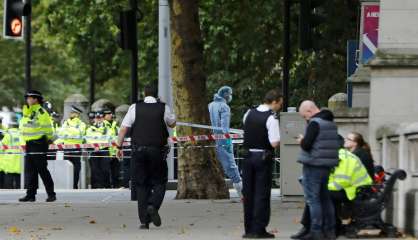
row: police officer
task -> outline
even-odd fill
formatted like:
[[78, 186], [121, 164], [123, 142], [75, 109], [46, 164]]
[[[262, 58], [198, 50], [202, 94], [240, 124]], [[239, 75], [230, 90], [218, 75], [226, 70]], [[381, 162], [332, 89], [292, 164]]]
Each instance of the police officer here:
[[244, 147], [248, 152], [243, 163], [243, 193], [244, 215], [244, 221], [245, 233], [242, 238], [274, 238], [274, 235], [266, 231], [270, 216], [270, 201], [272, 178], [273, 150], [279, 146], [280, 140], [279, 123], [274, 113], [281, 109], [283, 100], [282, 96], [278, 90], [270, 90], [265, 96], [264, 103], [253, 109], [250, 109], [244, 116]]
[[[20, 188], [21, 161], [22, 155], [20, 149], [8, 149], [3, 151], [5, 154], [0, 155], [2, 162], [3, 160], [3, 165], [5, 174], [4, 179], [4, 187], [10, 189], [16, 189]], [[22, 143], [18, 127], [18, 123], [13, 121], [9, 123], [9, 127], [4, 133], [4, 137], [1, 142], [4, 145], [11, 147], [19, 147]]]
[[[58, 132], [58, 138], [57, 142], [65, 144], [82, 144], [84, 140], [84, 137], [86, 133], [86, 124], [80, 119], [80, 115], [83, 111], [75, 106], [71, 106], [71, 110], [69, 118], [63, 122], [62, 126]], [[80, 172], [81, 168], [81, 150], [70, 150], [65, 152], [66, 158], [68, 160], [73, 164], [74, 168], [74, 175], [73, 188], [78, 190], [78, 185]]]
[[[120, 163], [118, 159], [117, 157], [116, 159], [116, 151], [117, 149], [111, 147], [110, 149], [109, 147], [110, 166], [111, 174], [111, 187], [114, 188], [118, 188], [120, 184], [120, 179], [119, 181], [120, 175]], [[119, 129], [115, 120], [114, 122], [114, 116], [113, 112], [109, 109], [106, 109], [103, 111], [104, 115], [104, 121], [106, 126], [108, 130], [109, 139], [112, 141], [116, 141]]]
[[[100, 147], [94, 149], [90, 154], [89, 163], [90, 161], [91, 175], [91, 182], [92, 188], [110, 188], [110, 161], [108, 149], [107, 147]], [[104, 122], [104, 115], [102, 110], [96, 111], [96, 113], [93, 125], [89, 126], [86, 131], [86, 143], [109, 143], [109, 137], [107, 133], [108, 130]]]
[[22, 138], [26, 145], [25, 168], [25, 181], [27, 189], [27, 193], [25, 197], [18, 199], [22, 202], [35, 201], [35, 196], [37, 192], [38, 184], [38, 174], [39, 174], [45, 186], [48, 196], [46, 200], [48, 202], [52, 202], [56, 200], [56, 195], [54, 191], [54, 183], [47, 167], [47, 156], [48, 146], [53, 136], [53, 129], [51, 120], [48, 113], [41, 105], [43, 101], [42, 94], [38, 91], [33, 90], [27, 92], [25, 95], [26, 105], [23, 106], [23, 116], [20, 121], [19, 130], [20, 128]]
[[132, 167], [132, 178], [137, 190], [138, 208], [138, 213], [141, 224], [139, 229], [149, 229], [149, 223], [151, 222], [156, 226], [161, 226], [161, 219], [158, 212], [163, 200], [165, 194], [167, 179], [167, 164], [165, 160], [167, 152], [166, 146], [169, 134], [166, 127], [174, 127], [176, 122], [174, 114], [172, 114], [170, 108], [164, 103], [160, 102], [156, 99], [157, 95], [157, 88], [152, 85], [145, 86], [145, 99], [135, 104], [131, 105], [121, 125], [118, 137], [118, 150], [117, 154], [118, 158], [123, 158], [122, 145], [125, 136], [129, 130], [131, 131], [132, 153], [131, 163]]

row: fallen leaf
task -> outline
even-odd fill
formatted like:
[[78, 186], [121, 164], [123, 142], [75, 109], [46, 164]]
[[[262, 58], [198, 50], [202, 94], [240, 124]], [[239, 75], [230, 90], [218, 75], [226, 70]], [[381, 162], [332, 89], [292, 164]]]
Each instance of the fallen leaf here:
[[126, 228], [127, 227], [126, 224], [122, 224], [121, 226], [122, 228]]
[[186, 232], [186, 228], [183, 226], [181, 226], [179, 232], [179, 234], [185, 234]]
[[89, 223], [92, 224], [96, 224], [96, 220], [92, 219], [94, 220], [90, 220]]
[[188, 225], [193, 226], [194, 226], [194, 223], [192, 223]]
[[18, 235], [22, 232], [21, 231], [18, 227], [14, 226], [12, 226], [8, 228], [8, 231], [9, 233]]

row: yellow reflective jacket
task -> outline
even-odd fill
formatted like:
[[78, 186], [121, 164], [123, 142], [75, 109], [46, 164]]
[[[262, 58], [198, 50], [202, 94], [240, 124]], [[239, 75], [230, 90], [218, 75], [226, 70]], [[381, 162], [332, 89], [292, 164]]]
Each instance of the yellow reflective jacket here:
[[41, 107], [42, 106], [37, 104], [30, 106], [24, 105], [22, 110], [23, 116], [19, 123], [19, 128], [23, 141], [28, 142], [26, 141], [37, 140], [45, 136], [46, 136], [48, 140], [52, 139], [53, 135], [53, 127], [51, 119], [47, 111]]
[[88, 127], [86, 131], [85, 140], [86, 138], [86, 143], [109, 143], [110, 141], [109, 137], [107, 133], [107, 129], [104, 123], [99, 123], [101, 124], [95, 124]]
[[[105, 125], [108, 130], [107, 133], [109, 137], [109, 141], [117, 141], [117, 139], [119, 128], [117, 125], [117, 122], [115, 121], [110, 122], [106, 120], [104, 120]], [[109, 151], [110, 156], [116, 156], [117, 148], [115, 147], [111, 147], [110, 146]]]
[[80, 144], [84, 142], [84, 137], [86, 133], [86, 125], [83, 121], [78, 118], [74, 118], [72, 119], [68, 119], [63, 123], [61, 128], [58, 131], [58, 138], [56, 141], [57, 143], [72, 144]]
[[[4, 150], [2, 154], [0, 156], [2, 162], [3, 170], [6, 173], [21, 173], [21, 167], [22, 151], [19, 149], [7, 149], [9, 150]], [[4, 137], [1, 142], [2, 145], [8, 145], [6, 146], [12, 147], [19, 146], [23, 144], [22, 139], [21, 139], [19, 130], [16, 128], [12, 128], [5, 131], [4, 136]]]
[[355, 155], [345, 149], [339, 149], [339, 164], [329, 176], [328, 187], [329, 191], [337, 191], [344, 190], [349, 200], [353, 200], [356, 196], [356, 192], [358, 187], [372, 184], [372, 180], [369, 175], [366, 169], [359, 158]]

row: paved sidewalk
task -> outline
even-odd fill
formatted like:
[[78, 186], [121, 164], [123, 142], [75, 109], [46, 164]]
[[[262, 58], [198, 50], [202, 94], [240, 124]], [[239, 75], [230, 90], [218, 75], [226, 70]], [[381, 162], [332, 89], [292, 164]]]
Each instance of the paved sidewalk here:
[[[176, 239], [211, 240], [226, 239], [230, 240], [241, 239], [243, 232], [243, 222], [242, 205], [238, 200], [235, 192], [231, 191], [233, 197], [232, 200], [174, 200], [175, 192], [171, 191], [167, 192], [166, 199], [160, 212], [163, 224], [160, 228], [151, 226], [150, 230], [139, 230], [136, 203], [129, 201], [130, 192], [126, 190], [93, 190], [58, 191], [57, 196], [59, 200], [54, 203], [45, 203], [45, 193], [38, 194], [36, 203], [18, 203], [15, 199], [24, 195], [24, 191], [8, 191], [0, 190], [0, 240], [6, 239], [51, 240], [64, 240], [69, 239], [73, 240], [96, 239], [104, 240], [113, 239], [146, 239], [159, 240]], [[297, 222], [302, 211], [303, 203], [284, 203], [280, 201], [277, 191], [273, 191], [272, 213], [269, 231], [275, 233], [278, 239], [289, 239], [289, 236], [298, 230], [300, 226]]]

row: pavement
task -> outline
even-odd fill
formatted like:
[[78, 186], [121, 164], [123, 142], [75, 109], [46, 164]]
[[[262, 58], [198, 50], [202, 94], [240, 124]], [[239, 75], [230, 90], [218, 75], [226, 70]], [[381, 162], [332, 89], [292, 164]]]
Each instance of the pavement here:
[[[41, 190], [35, 203], [20, 203], [16, 200], [24, 195], [25, 191], [19, 190], [8, 191], [0, 189], [0, 240], [13, 240], [17, 239], [38, 240], [81, 240], [140, 239], [165, 240], [169, 239], [194, 240], [242, 239], [243, 229], [243, 215], [242, 204], [239, 200], [235, 191], [231, 189], [231, 199], [225, 200], [175, 200], [176, 191], [168, 191], [160, 213], [162, 217], [162, 226], [158, 228], [151, 225], [150, 230], [138, 230], [137, 203], [130, 201], [130, 192], [125, 189], [116, 189], [112, 190], [69, 190], [57, 191], [58, 201], [53, 203], [45, 203], [46, 195]], [[285, 202], [280, 199], [278, 190], [272, 190], [272, 212], [270, 224], [268, 230], [276, 235], [276, 239], [287, 239], [301, 227], [298, 222], [303, 209], [303, 203], [298, 201], [292, 202]]]

